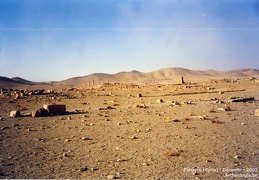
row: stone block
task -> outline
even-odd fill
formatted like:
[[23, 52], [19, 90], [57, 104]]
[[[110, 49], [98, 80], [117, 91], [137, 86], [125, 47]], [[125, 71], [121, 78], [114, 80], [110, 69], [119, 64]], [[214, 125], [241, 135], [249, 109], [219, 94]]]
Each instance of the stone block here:
[[33, 116], [31, 117], [45, 117], [50, 115], [49, 111], [46, 109], [43, 108], [33, 111], [31, 115]]
[[20, 117], [21, 116], [20, 111], [16, 110], [14, 110], [10, 112], [10, 117]]
[[43, 108], [48, 110], [49, 114], [54, 115], [61, 115], [66, 113], [66, 105], [62, 104], [51, 104], [47, 105], [43, 105]]

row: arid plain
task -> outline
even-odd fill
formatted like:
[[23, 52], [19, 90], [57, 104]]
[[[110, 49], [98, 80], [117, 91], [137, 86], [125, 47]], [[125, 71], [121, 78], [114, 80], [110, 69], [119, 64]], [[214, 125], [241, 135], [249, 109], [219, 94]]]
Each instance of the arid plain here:
[[[99, 74], [83, 77], [73, 78], [65, 81], [49, 83], [34, 83], [17, 78], [13, 79], [2, 78], [0, 83], [1, 87], [0, 106], [0, 178], [38, 178], [107, 179], [235, 179], [243, 178], [258, 179], [259, 151], [259, 89], [259, 70], [238, 70], [225, 72], [209, 71], [194, 71], [177, 68], [173, 69], [164, 69], [150, 73], [142, 73], [135, 71], [113, 75]], [[31, 117], [31, 113], [47, 104], [66, 105], [66, 113], [57, 115], [51, 115], [40, 117]], [[20, 111], [19, 117], [10, 117], [10, 112], [14, 110]], [[185, 83], [178, 82], [178, 77], [184, 77]]]

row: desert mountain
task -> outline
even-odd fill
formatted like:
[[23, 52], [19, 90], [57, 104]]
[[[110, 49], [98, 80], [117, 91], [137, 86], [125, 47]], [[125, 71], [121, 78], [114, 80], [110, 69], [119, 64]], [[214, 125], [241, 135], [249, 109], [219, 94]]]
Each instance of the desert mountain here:
[[11, 78], [0, 76], [0, 87], [3, 88], [11, 88], [16, 87], [22, 84], [26, 84], [30, 85], [34, 83], [31, 82], [18, 77], [12, 78]]
[[88, 85], [89, 81], [92, 85], [93, 79], [96, 86], [98, 84], [101, 82], [109, 82], [113, 83], [117, 82], [124, 83], [177, 83], [179, 77], [183, 76], [185, 81], [190, 82], [197, 82], [212, 79], [234, 79], [232, 80], [247, 78], [256, 77], [254, 78], [259, 78], [259, 70], [255, 69], [239, 69], [227, 71], [223, 71], [209, 70], [204, 71], [200, 70], [192, 70], [181, 68], [166, 68], [150, 72], [141, 72], [137, 71], [125, 72], [121, 72], [114, 74], [97, 73], [85, 76], [80, 77], [76, 77], [65, 80], [64, 81], [56, 82], [56, 85], [73, 86], [81, 86]]
[[116, 83], [114, 82], [125, 83], [134, 83], [138, 84], [141, 83], [145, 84], [154, 83], [177, 83], [179, 77], [183, 76], [186, 82], [196, 82], [208, 80], [213, 79], [230, 79], [234, 80], [254, 77], [259, 79], [259, 70], [255, 69], [239, 69], [227, 71], [205, 70], [206, 71], [198, 70], [191, 70], [183, 68], [166, 68], [150, 72], [140, 72], [135, 70], [130, 72], [120, 72], [115, 74], [97, 73], [91, 74], [86, 76], [69, 78], [69, 79], [49, 84], [45, 83], [39, 83], [26, 80], [19, 77], [9, 78], [0, 76], [0, 88], [17, 88], [23, 86], [33, 85], [34, 88], [48, 85], [50, 87], [57, 86], [61, 87], [86, 86], [90, 83], [92, 84], [94, 79], [94, 84], [97, 85], [100, 83], [105, 82]]
[[19, 77], [14, 77], [10, 79], [18, 83], [24, 84], [28, 84], [32, 85], [37, 83], [30, 81], [29, 81]]

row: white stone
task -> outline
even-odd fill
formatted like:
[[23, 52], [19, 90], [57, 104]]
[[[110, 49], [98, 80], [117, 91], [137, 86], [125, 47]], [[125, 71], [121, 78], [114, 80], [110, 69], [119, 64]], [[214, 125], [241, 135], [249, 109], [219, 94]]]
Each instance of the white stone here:
[[20, 117], [20, 111], [14, 110], [10, 112], [10, 117]]
[[108, 175], [107, 178], [108, 179], [114, 179], [116, 178], [112, 175]]

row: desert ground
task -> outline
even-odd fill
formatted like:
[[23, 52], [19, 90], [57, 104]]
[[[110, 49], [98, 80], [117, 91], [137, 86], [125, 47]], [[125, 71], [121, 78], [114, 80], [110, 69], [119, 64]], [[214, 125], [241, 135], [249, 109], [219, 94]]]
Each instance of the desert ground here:
[[[59, 88], [47, 89], [42, 93], [19, 96], [15, 95], [22, 89], [2, 91], [0, 99], [0, 178], [22, 178], [47, 179], [51, 178], [92, 179], [240, 179], [246, 178], [251, 179], [258, 179], [259, 151], [259, 117], [255, 110], [259, 108], [259, 81], [254, 79], [232, 81], [223, 80], [213, 81], [204, 81], [199, 83], [171, 84], [150, 84], [104, 83], [89, 87]], [[44, 117], [31, 117], [31, 113], [37, 109], [42, 108], [44, 104], [66, 104], [66, 113], [61, 115], [52, 115]], [[21, 115], [17, 117], [10, 117], [11, 110], [19, 110]]]

